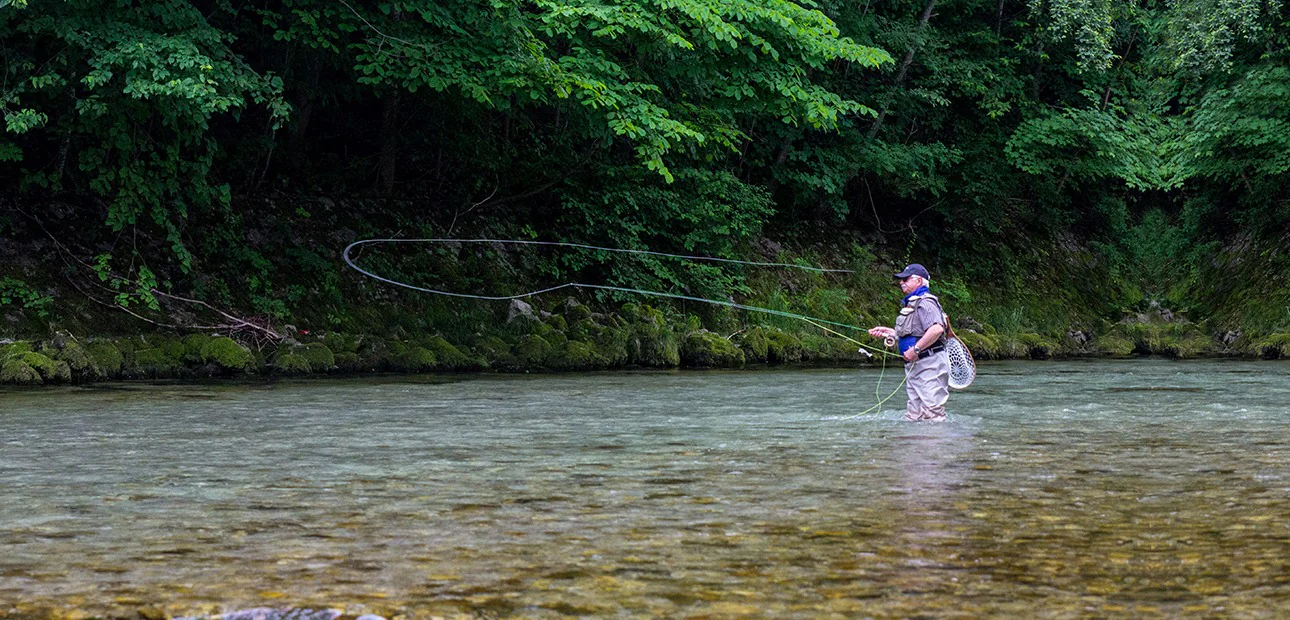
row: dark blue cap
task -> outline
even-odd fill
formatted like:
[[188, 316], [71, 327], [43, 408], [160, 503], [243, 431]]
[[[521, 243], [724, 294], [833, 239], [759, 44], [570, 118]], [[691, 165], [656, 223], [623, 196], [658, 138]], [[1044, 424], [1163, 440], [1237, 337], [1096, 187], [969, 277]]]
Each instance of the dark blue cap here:
[[904, 268], [904, 270], [898, 273], [894, 274], [894, 278], [903, 279], [913, 275], [919, 276], [926, 280], [930, 280], [930, 276], [925, 267], [920, 264], [910, 264]]

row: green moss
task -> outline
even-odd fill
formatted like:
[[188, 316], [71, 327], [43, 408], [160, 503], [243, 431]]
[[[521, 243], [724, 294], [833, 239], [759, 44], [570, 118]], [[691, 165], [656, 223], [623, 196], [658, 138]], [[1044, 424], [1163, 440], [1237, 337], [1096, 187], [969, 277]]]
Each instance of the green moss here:
[[749, 330], [740, 340], [739, 344], [744, 353], [747, 362], [758, 363], [767, 363], [769, 360], [769, 341], [763, 328], [756, 327]]
[[335, 354], [335, 361], [337, 369], [343, 372], [357, 372], [364, 369], [362, 359], [357, 353], [351, 352], [339, 352]]
[[106, 374], [96, 365], [93, 358], [85, 347], [78, 342], [72, 340], [68, 340], [61, 343], [61, 347], [48, 347], [44, 351], [51, 359], [60, 360], [67, 363], [73, 377], [80, 379], [93, 379], [102, 377]]
[[185, 350], [183, 361], [189, 364], [200, 364], [205, 362], [204, 355], [204, 350], [212, 339], [211, 335], [203, 334], [190, 334], [183, 339]]
[[321, 335], [323, 341], [337, 356], [337, 363], [339, 366], [339, 355], [342, 353], [350, 353], [357, 354], [363, 341], [363, 336], [353, 336], [337, 332], [329, 332]]
[[46, 355], [36, 352], [26, 352], [10, 356], [10, 360], [16, 360], [26, 364], [39, 373], [45, 382], [60, 382], [72, 380], [72, 374], [69, 366], [66, 362], [53, 359]]
[[801, 340], [792, 334], [776, 329], [769, 329], [766, 333], [768, 340], [768, 362], [773, 363], [794, 363], [802, 360], [803, 350], [803, 344]]
[[554, 347], [561, 347], [569, 340], [568, 336], [562, 331], [556, 331], [552, 330], [542, 335], [542, 338], [552, 345]]
[[880, 362], [880, 353], [866, 349], [861, 353], [861, 347], [854, 343], [835, 336], [812, 333], [806, 333], [799, 336], [802, 348], [801, 360], [818, 364], [841, 364], [852, 365], [876, 362]]
[[584, 305], [571, 298], [567, 298], [564, 311], [564, 317], [568, 324], [573, 324], [588, 318], [592, 315], [591, 310]]
[[673, 368], [680, 365], [680, 349], [677, 335], [667, 326], [650, 322], [634, 324], [626, 330], [625, 350], [627, 354], [626, 364], [651, 368]]
[[1092, 345], [1095, 351], [1105, 354], [1120, 357], [1124, 357], [1133, 354], [1135, 347], [1134, 342], [1116, 333], [1108, 333], [1094, 339]]
[[[802, 361], [804, 353], [803, 341], [794, 335], [774, 327], [754, 327], [745, 334], [740, 344], [745, 354], [747, 361], [772, 364], [793, 363]], [[832, 356], [832, 345], [819, 342], [824, 348], [816, 352], [822, 356]]]
[[301, 345], [293, 349], [292, 353], [306, 359], [309, 363], [311, 371], [315, 373], [323, 373], [331, 371], [335, 366], [335, 358], [333, 352], [324, 344], [316, 342]]
[[569, 331], [569, 337], [574, 340], [593, 344], [598, 356], [603, 357], [608, 367], [618, 367], [626, 364], [628, 360], [629, 332], [623, 329], [599, 324], [590, 319], [586, 319], [576, 324]]
[[545, 324], [555, 331], [563, 331], [567, 329], [569, 323], [564, 316], [554, 314], [544, 319]]
[[43, 383], [43, 379], [38, 371], [17, 357], [11, 356], [0, 365], [0, 383], [22, 385], [38, 385]]
[[1177, 358], [1189, 358], [1212, 352], [1215, 348], [1216, 342], [1195, 330], [1185, 332], [1180, 335], [1171, 335], [1165, 339], [1161, 350], [1162, 354]]
[[427, 372], [434, 369], [438, 361], [434, 353], [422, 346], [409, 346], [402, 343], [392, 342], [390, 346], [386, 364], [393, 370], [400, 372]]
[[1059, 352], [1060, 348], [1058, 344], [1053, 340], [1041, 335], [1033, 333], [1023, 333], [1017, 335], [1017, 342], [1024, 354], [1034, 359], [1047, 359]]
[[20, 341], [6, 344], [0, 344], [0, 360], [4, 360], [11, 356], [19, 354], [33, 351], [31, 344], [27, 342]]
[[207, 339], [199, 352], [202, 362], [213, 364], [226, 371], [241, 372], [250, 371], [254, 366], [254, 357], [250, 350], [228, 337], [216, 337]]
[[741, 367], [745, 361], [744, 353], [733, 343], [717, 334], [705, 331], [699, 331], [688, 334], [680, 349], [680, 358], [682, 366], [695, 367]]
[[608, 367], [608, 361], [597, 352], [593, 344], [574, 340], [570, 340], [561, 347], [553, 351], [547, 358], [546, 367], [562, 370], [591, 370], [602, 369]]
[[181, 358], [183, 354], [182, 352], [177, 356], [173, 355], [174, 351], [173, 346], [169, 349], [159, 347], [139, 350], [134, 352], [134, 363], [132, 368], [133, 374], [152, 377], [165, 378], [179, 376], [184, 368]]
[[473, 348], [476, 354], [492, 362], [509, 362], [514, 361], [514, 357], [511, 351], [511, 345], [499, 337], [495, 336], [486, 336], [477, 341]]
[[998, 338], [987, 334], [968, 330], [955, 330], [956, 335], [970, 351], [975, 359], [1001, 359], [1004, 355]]
[[178, 362], [182, 362], [189, 351], [183, 341], [177, 338], [163, 338], [157, 342], [156, 347], [162, 350], [167, 357]]
[[424, 342], [425, 348], [433, 352], [436, 358], [436, 370], [463, 371], [481, 370], [483, 366], [478, 359], [469, 356], [440, 336], [434, 336]]
[[544, 366], [554, 350], [552, 344], [538, 335], [527, 335], [520, 338], [513, 349], [516, 361], [525, 366]]
[[1267, 359], [1273, 359], [1285, 357], [1290, 357], [1290, 333], [1275, 333], [1259, 339], [1250, 347], [1251, 354]]
[[273, 372], [284, 375], [301, 375], [311, 373], [311, 365], [309, 360], [304, 356], [291, 352], [286, 352], [275, 356], [272, 366]]
[[119, 376], [122, 370], [124, 358], [120, 350], [111, 341], [91, 341], [86, 347], [87, 352], [93, 359], [95, 364], [106, 376], [111, 377]]

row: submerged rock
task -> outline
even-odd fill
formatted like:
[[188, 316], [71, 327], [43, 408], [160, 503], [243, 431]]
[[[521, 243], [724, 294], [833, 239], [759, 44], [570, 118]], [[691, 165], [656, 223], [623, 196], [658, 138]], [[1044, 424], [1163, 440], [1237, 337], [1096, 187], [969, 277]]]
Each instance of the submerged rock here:
[[[336, 620], [344, 615], [343, 611], [336, 609], [280, 608], [253, 608], [234, 611], [215, 616], [203, 617], [178, 617], [173, 620]], [[373, 614], [363, 614], [355, 620], [385, 620], [384, 617]]]

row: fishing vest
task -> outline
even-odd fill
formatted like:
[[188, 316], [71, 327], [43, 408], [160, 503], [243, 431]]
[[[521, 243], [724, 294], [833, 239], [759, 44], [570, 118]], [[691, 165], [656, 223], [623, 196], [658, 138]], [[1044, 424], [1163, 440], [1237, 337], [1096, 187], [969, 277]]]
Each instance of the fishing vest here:
[[[935, 295], [927, 294], [911, 297], [907, 303], [900, 311], [896, 320], [895, 331], [898, 338], [912, 337], [916, 339], [921, 338], [930, 326], [922, 324], [916, 313], [918, 306], [925, 301], [929, 301], [935, 304], [938, 312], [944, 317], [944, 313], [938, 299]], [[938, 342], [942, 342], [946, 339], [944, 333]]]

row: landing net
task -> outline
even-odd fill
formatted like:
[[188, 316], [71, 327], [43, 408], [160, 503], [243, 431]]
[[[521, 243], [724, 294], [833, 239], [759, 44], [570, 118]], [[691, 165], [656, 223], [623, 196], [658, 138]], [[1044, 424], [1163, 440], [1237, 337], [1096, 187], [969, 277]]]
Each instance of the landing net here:
[[971, 385], [976, 376], [975, 362], [969, 349], [956, 337], [947, 338], [945, 347], [947, 352], [950, 366], [949, 379], [949, 387], [961, 390]]

